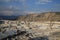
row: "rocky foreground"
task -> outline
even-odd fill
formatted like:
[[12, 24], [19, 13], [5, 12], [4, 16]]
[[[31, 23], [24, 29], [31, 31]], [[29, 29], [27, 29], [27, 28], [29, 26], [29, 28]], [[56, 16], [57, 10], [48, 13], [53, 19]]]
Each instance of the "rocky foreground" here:
[[60, 40], [60, 22], [54, 22], [56, 21], [52, 22], [48, 21], [42, 22], [34, 22], [20, 21], [9, 21], [8, 20], [4, 21], [1, 25], [0, 23], [0, 40]]

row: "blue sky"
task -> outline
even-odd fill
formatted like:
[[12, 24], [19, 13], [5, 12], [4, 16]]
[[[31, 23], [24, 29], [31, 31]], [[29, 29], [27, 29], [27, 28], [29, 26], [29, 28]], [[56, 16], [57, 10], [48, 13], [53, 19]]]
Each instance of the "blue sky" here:
[[0, 0], [0, 15], [22, 15], [27, 14], [36, 13], [49, 12], [60, 12], [60, 0]]

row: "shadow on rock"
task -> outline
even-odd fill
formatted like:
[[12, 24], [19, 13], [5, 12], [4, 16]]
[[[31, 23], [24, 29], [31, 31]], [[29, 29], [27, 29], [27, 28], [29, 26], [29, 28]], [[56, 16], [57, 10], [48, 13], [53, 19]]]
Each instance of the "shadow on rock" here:
[[46, 36], [42, 37], [31, 38], [28, 40], [49, 40], [48, 37], [44, 37]]

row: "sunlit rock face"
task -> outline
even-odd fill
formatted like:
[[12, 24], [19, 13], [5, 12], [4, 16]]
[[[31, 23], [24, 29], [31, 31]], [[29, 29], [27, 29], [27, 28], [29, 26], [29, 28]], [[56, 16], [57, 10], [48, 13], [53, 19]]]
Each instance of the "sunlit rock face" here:
[[34, 14], [30, 14], [23, 16], [19, 16], [17, 19], [21, 21], [23, 20], [24, 21], [43, 21], [41, 22], [46, 21], [60, 21], [60, 12], [45, 12], [47, 13], [43, 13], [37, 14], [38, 13]]
[[[17, 39], [17, 40], [35, 40], [36, 39], [36, 40], [52, 40], [55, 39], [55, 36], [54, 36], [56, 32], [56, 35], [59, 35], [60, 32], [60, 22], [55, 22], [54, 20], [52, 23], [51, 21], [45, 21], [45, 22], [28, 22], [28, 21], [9, 21], [5, 23], [0, 25], [0, 32], [1, 32], [1, 34], [0, 37], [1, 39], [4, 39], [4, 36], [6, 39], [11, 39], [11, 40], [14, 39], [14, 40]], [[56, 39], [60, 40], [58, 38], [60, 37], [56, 37]], [[10, 24], [5, 26], [5, 24]], [[1, 38], [1, 36], [3, 37]], [[12, 24], [12, 23], [14, 23]], [[15, 24], [13, 25], [13, 24]], [[59, 32], [57, 33], [57, 32]], [[16, 25], [15, 25], [16, 24]], [[54, 37], [54, 38], [53, 37]]]

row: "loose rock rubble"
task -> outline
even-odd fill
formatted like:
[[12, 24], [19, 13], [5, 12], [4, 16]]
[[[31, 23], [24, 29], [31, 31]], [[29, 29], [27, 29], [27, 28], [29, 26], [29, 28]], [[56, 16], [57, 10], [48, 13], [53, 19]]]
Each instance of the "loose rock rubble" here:
[[[45, 23], [39, 22], [26, 22], [22, 21], [24, 22], [17, 23], [17, 26], [12, 24], [9, 24], [9, 26], [4, 24], [1, 24], [0, 27], [0, 40], [51, 40], [55, 39], [53, 40], [58, 39], [59, 40], [60, 37], [59, 36], [57, 37], [53, 36], [55, 35], [60, 35], [59, 33], [60, 33], [59, 29], [60, 30], [59, 28], [60, 24], [60, 23], [56, 22], [57, 23], [53, 22], [52, 23], [48, 22], [43, 22]], [[12, 22], [13, 22], [13, 21], [12, 20]], [[15, 24], [15, 23], [14, 22], [14, 24]], [[58, 34], [57, 33], [58, 31]], [[54, 33], [56, 34], [53, 34]]]

